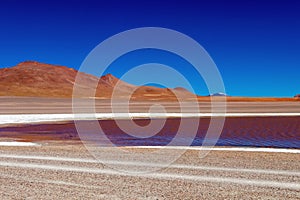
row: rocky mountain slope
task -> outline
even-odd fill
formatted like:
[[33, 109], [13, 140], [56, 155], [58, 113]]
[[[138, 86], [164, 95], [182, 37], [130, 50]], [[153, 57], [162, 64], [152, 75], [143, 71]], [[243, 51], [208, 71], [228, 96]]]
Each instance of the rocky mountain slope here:
[[[170, 89], [168, 88], [160, 88], [149, 86], [136, 86], [122, 81], [110, 74], [98, 78], [92, 75], [86, 74], [64, 66], [59, 66], [31, 61], [27, 61], [17, 64], [19, 65], [13, 67], [0, 69], [0, 96], [19, 96], [42, 97], [72, 97], [75, 80], [77, 73], [80, 73], [80, 84], [76, 85], [81, 92], [75, 94], [80, 97], [88, 97], [95, 96], [99, 98], [110, 98], [114, 90], [114, 97], [121, 98], [125, 97], [127, 95], [132, 93], [131, 98], [134, 99], [174, 99], [175, 97], [174, 93], [178, 93], [187, 98], [195, 96], [185, 89], [181, 88]], [[94, 96], [88, 91], [92, 85], [98, 85]]]

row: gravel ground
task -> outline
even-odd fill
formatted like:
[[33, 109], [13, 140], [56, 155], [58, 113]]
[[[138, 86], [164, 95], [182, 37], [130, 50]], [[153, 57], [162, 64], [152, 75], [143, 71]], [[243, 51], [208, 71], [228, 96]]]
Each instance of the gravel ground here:
[[[149, 157], [148, 162], [142, 161], [126, 162], [126, 156], [134, 154], [148, 156], [150, 149], [122, 149], [125, 154], [116, 157], [114, 148], [101, 148], [103, 162], [99, 162], [94, 159], [84, 146], [77, 142], [72, 141], [64, 142], [51, 141], [41, 143], [41, 146], [29, 147], [0, 147], [0, 199], [300, 199], [300, 154], [284, 153], [244, 152], [232, 152], [212, 151], [204, 158], [199, 158], [199, 151], [189, 150], [167, 168], [161, 168], [159, 162], [162, 158], [166, 158], [176, 152], [176, 150], [165, 151], [155, 160]], [[149, 173], [133, 173], [152, 168], [156, 171]], [[130, 170], [130, 173], [119, 172], [120, 169]]]

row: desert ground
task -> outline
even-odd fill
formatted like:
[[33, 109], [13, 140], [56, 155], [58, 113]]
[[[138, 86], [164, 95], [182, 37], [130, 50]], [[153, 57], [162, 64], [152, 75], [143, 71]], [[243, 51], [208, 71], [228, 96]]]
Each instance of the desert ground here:
[[[82, 144], [72, 142], [39, 142], [40, 146], [24, 147], [0, 147], [0, 166], [1, 170], [0, 177], [0, 194], [2, 199], [300, 199], [300, 188], [299, 153], [286, 153], [227, 151], [212, 151], [204, 158], [199, 158], [199, 150], [188, 150], [177, 160], [166, 167], [150, 173], [138, 173], [140, 168], [146, 167], [148, 168], [160, 166], [157, 162], [126, 162], [113, 160], [111, 148], [101, 150], [107, 157], [99, 161], [92, 157]], [[126, 173], [113, 169], [116, 165], [125, 169], [135, 170], [135, 172]], [[145, 153], [151, 149], [138, 149], [131, 152], [137, 151]], [[170, 149], [171, 152], [177, 151]], [[159, 155], [163, 157], [168, 155]]]
[[[198, 156], [205, 150], [195, 149], [187, 149], [182, 156], [167, 165], [158, 162], [183, 151], [174, 148], [167, 148], [150, 159], [147, 155], [160, 147], [110, 147], [86, 146], [77, 138], [67, 134], [62, 137], [56, 137], [52, 135], [43, 134], [44, 126], [34, 123], [25, 128], [18, 124], [1, 124], [2, 129], [9, 128], [18, 129], [13, 136], [1, 133], [0, 146], [0, 195], [1, 199], [300, 199], [300, 150], [296, 148], [264, 148], [216, 147], [204, 157]], [[0, 97], [0, 111], [2, 116], [19, 114], [63, 114], [72, 113], [72, 107], [71, 100], [62, 98]], [[285, 119], [289, 124], [285, 127], [293, 132], [295, 140], [299, 140], [298, 124], [297, 120], [300, 112], [299, 102], [292, 101], [254, 102], [227, 102], [227, 113], [254, 113], [259, 114], [268, 113], [282, 115], [287, 113], [293, 116]], [[149, 108], [153, 102], [149, 101], [139, 102], [135, 101], [130, 104], [130, 112], [148, 112]], [[108, 100], [98, 99], [96, 103], [96, 112], [102, 113], [111, 112], [111, 105]], [[168, 112], [180, 112], [177, 102], [160, 102]], [[200, 102], [200, 112], [207, 113], [211, 112], [210, 102]], [[22, 141], [35, 146], [7, 146], [6, 142]], [[257, 124], [257, 120], [248, 121], [262, 130], [273, 131], [261, 123]], [[55, 130], [67, 127], [66, 122], [51, 123]], [[140, 155], [145, 159], [132, 161], [125, 158], [129, 155]], [[282, 121], [274, 116], [275, 121], [269, 125], [274, 127]], [[101, 153], [101, 159], [92, 155], [93, 149]], [[125, 154], [118, 157], [115, 153], [116, 148]], [[188, 112], [195, 112], [193, 108], [186, 104]], [[81, 111], [89, 110], [83, 102]], [[242, 127], [246, 124], [237, 123], [235, 127]], [[27, 130], [35, 132], [35, 139]], [[235, 122], [229, 122], [228, 129]], [[39, 130], [42, 137], [36, 137]], [[28, 134], [23, 135], [26, 129]], [[118, 107], [123, 107], [121, 102]], [[247, 119], [242, 121], [247, 124]], [[281, 128], [286, 126], [283, 123]], [[145, 169], [150, 170], [144, 173]], [[230, 121], [235, 121], [232, 117]]]

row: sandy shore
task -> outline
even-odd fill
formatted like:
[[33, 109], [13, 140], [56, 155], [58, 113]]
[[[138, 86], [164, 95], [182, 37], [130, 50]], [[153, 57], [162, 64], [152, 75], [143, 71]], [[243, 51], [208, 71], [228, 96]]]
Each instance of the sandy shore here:
[[[97, 162], [83, 146], [73, 141], [59, 142], [40, 143], [42, 146], [22, 147], [0, 147], [0, 166], [1, 170], [0, 177], [0, 193], [1, 199], [87, 199], [210, 199], [300, 199], [300, 187], [299, 154], [282, 153], [212, 151], [204, 158], [199, 158], [199, 151], [188, 150], [181, 157], [166, 168], [162, 168], [151, 173], [138, 174], [132, 173], [121, 173], [113, 168], [114, 164], [138, 172], [141, 167], [151, 167], [156, 161], [146, 163], [137, 161], [129, 163], [122, 160], [112, 160], [114, 149], [107, 148], [102, 150], [107, 156], [104, 162]], [[146, 153], [153, 150], [147, 149], [126, 149], [131, 153], [137, 151]], [[109, 165], [102, 164], [110, 161]], [[173, 149], [170, 153], [177, 151]]]
[[[72, 99], [64, 98], [44, 98], [22, 97], [0, 97], [0, 114], [39, 114], [37, 113], [46, 114], [65, 114], [72, 113]], [[300, 101], [285, 101], [263, 102], [256, 101], [258, 102], [227, 102], [227, 112], [230, 113], [300, 113]], [[149, 108], [154, 104], [161, 104], [168, 113], [180, 113], [179, 104], [171, 101], [145, 101], [141, 102], [137, 101], [130, 102], [130, 113], [145, 113], [149, 112]], [[110, 100], [99, 99], [95, 101], [95, 110], [98, 113], [111, 113], [111, 104]], [[89, 99], [91, 100], [82, 100], [77, 109], [79, 111], [83, 113], [90, 113], [90, 108], [87, 102], [91, 102], [95, 100]], [[201, 113], [211, 113], [211, 102], [204, 101], [199, 103], [199, 108]], [[194, 107], [194, 106], [187, 102], [182, 104], [185, 113], [190, 113], [199, 112]], [[118, 100], [115, 106], [115, 111], [120, 112], [126, 112], [123, 106], [128, 104]], [[218, 108], [218, 102], [216, 106]]]

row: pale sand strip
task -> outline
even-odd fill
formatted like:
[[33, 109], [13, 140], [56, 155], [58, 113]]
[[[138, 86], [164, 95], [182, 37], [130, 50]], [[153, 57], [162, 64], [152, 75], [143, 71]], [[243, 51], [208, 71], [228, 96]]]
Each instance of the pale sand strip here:
[[6, 114], [0, 115], [0, 125], [11, 124], [33, 123], [42, 122], [55, 122], [64, 121], [81, 120], [102, 119], [130, 119], [134, 118], [138, 119], [149, 118], [177, 118], [181, 117], [185, 118], [194, 117], [261, 117], [284, 116], [300, 116], [300, 113], [96, 113], [92, 114], [86, 113], [88, 114]]
[[[0, 158], [20, 159], [29, 160], [41, 160], [52, 161], [69, 162], [92, 163], [100, 163], [112, 165], [136, 166], [141, 167], [145, 167], [164, 168], [167, 166], [166, 165], [156, 163], [142, 162], [123, 161], [109, 160], [97, 160], [93, 159], [75, 158], [62, 157], [40, 156], [19, 155], [5, 154], [0, 154]], [[223, 167], [203, 166], [187, 165], [179, 164], [170, 164], [172, 165], [168, 165], [167, 168], [180, 169], [197, 170], [216, 171], [239, 172], [245, 173], [268, 174], [278, 175], [295, 176], [300, 176], [300, 172], [294, 171], [281, 170], [261, 169], [256, 169], [234, 168]]]
[[274, 187], [283, 189], [300, 190], [300, 183], [284, 182], [273, 181], [261, 180], [247, 179], [237, 178], [219, 177], [207, 176], [201, 176], [180, 174], [168, 173], [157, 173], [159, 172], [148, 174], [134, 174], [122, 173], [114, 170], [82, 167], [66, 166], [59, 165], [59, 166], [54, 165], [42, 164], [23, 163], [17, 162], [4, 162], [0, 161], [0, 166], [9, 167], [21, 168], [34, 169], [48, 170], [61, 171], [66, 171], [84, 173], [100, 174], [107, 175], [128, 176], [132, 177], [151, 178], [157, 179], [176, 180], [182, 180], [195, 182], [202, 182], [225, 183], [245, 185], [248, 185], [262, 187]]

